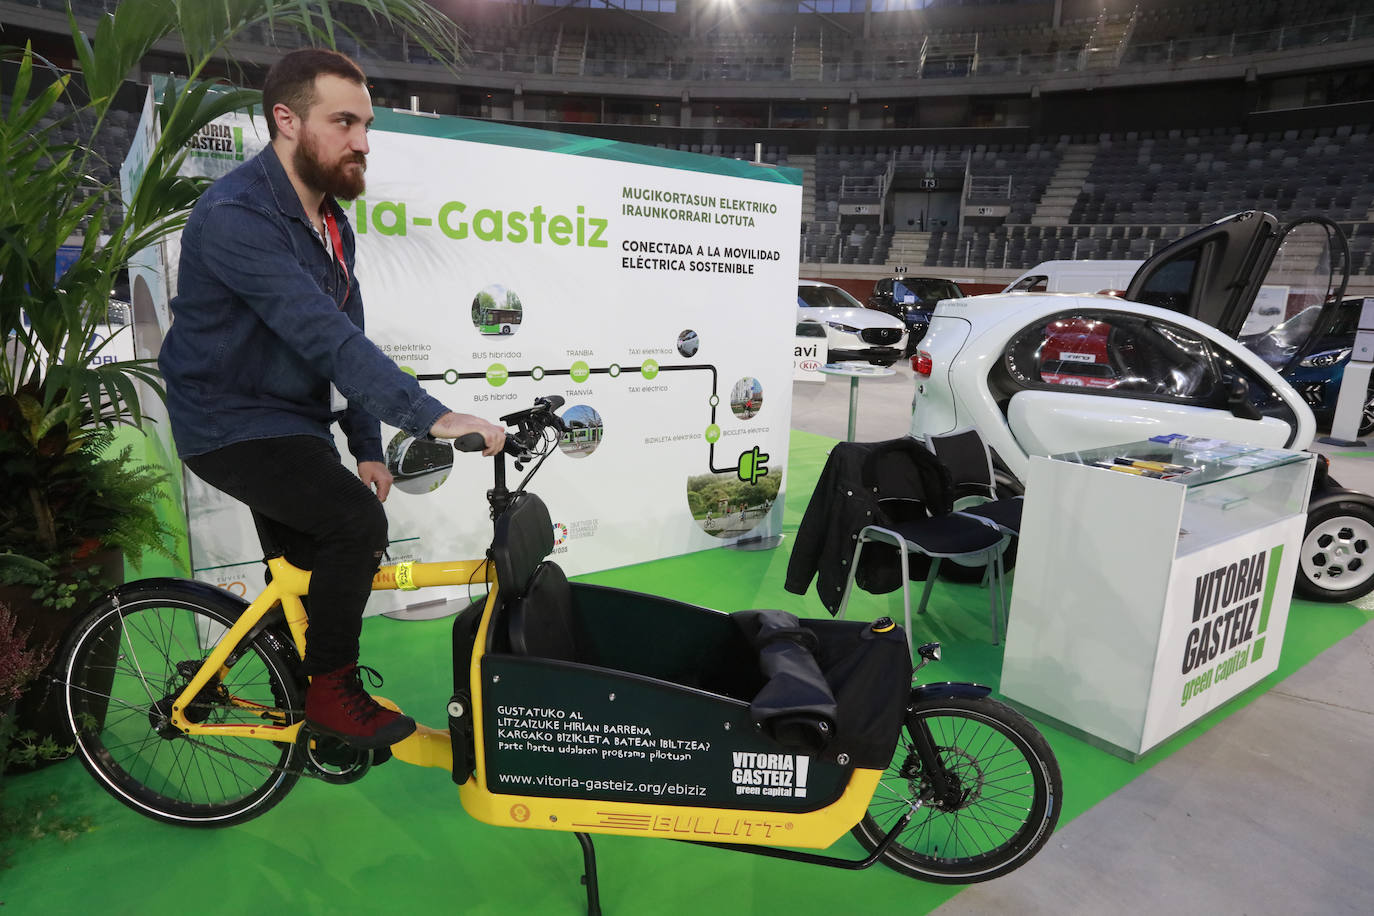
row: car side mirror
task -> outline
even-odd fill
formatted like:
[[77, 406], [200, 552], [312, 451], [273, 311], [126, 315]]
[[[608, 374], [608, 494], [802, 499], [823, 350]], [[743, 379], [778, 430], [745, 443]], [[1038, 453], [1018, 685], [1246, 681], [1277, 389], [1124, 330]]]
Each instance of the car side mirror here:
[[1250, 386], [1248, 380], [1240, 376], [1230, 376], [1223, 379], [1226, 386], [1226, 405], [1232, 415], [1241, 419], [1252, 420], [1258, 420], [1262, 418], [1262, 414], [1249, 399]]

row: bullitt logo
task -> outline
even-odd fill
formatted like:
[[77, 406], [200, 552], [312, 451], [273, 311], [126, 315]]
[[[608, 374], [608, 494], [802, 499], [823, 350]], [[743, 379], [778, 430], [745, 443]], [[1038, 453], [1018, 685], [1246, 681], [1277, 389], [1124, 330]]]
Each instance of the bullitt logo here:
[[809, 756], [734, 752], [731, 779], [738, 795], [785, 796], [805, 798], [809, 769]]

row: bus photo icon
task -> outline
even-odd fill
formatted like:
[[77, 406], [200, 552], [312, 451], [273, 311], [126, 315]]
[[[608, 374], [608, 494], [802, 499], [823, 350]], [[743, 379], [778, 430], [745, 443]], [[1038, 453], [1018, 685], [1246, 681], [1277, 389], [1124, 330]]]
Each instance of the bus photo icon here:
[[471, 306], [471, 319], [475, 328], [484, 336], [510, 336], [519, 330], [523, 320], [523, 306], [517, 293], [501, 284], [492, 284], [479, 291], [473, 298]]

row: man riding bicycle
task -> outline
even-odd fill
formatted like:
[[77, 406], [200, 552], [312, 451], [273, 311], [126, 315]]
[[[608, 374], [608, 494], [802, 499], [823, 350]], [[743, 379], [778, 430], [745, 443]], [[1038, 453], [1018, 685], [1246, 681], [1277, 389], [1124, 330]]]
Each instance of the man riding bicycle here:
[[[174, 320], [159, 356], [172, 431], [182, 460], [201, 479], [250, 506], [265, 550], [286, 553], [312, 570], [305, 672], [311, 676], [305, 715], [311, 728], [363, 748], [387, 747], [413, 732], [414, 720], [376, 704], [361, 683], [358, 661], [361, 620], [375, 574], [388, 543], [384, 502], [393, 480], [384, 462], [379, 418], [411, 434], [451, 438], [478, 432], [490, 456], [504, 445], [505, 429], [479, 418], [449, 411], [365, 337], [362, 295], [354, 272], [355, 236], [338, 202], [362, 195], [372, 107], [363, 72], [348, 57], [329, 50], [305, 49], [289, 53], [270, 69], [262, 91], [271, 142], [260, 154], [214, 183], [195, 206], [183, 232], [177, 294], [170, 303]], [[358, 467], [356, 475], [342, 464], [329, 427], [337, 420]]]

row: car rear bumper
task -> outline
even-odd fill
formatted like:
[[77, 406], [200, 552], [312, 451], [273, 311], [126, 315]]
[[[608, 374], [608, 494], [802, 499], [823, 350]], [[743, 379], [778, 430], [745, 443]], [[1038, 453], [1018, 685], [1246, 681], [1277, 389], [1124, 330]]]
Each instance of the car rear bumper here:
[[830, 348], [828, 352], [830, 362], [854, 361], [864, 361], [876, 364], [890, 365], [902, 358], [903, 354], [901, 350], [895, 347], [858, 347], [854, 348]]

